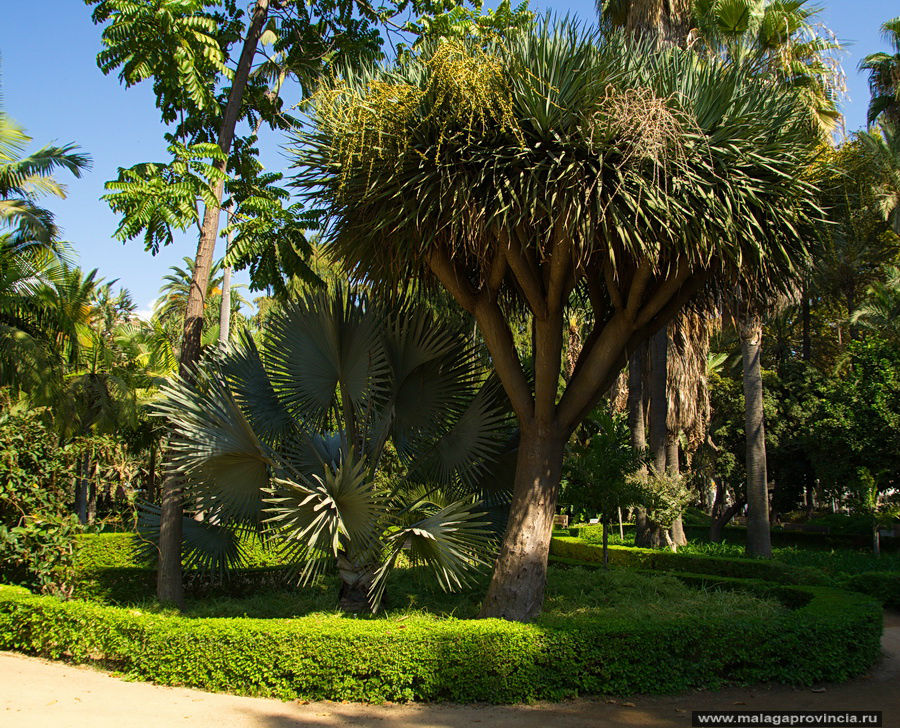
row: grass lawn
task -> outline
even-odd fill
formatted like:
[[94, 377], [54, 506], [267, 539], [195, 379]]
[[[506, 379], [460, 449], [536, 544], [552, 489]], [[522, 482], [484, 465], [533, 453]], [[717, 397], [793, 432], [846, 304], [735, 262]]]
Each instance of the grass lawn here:
[[[829, 576], [840, 577], [870, 571], [900, 571], [900, 553], [882, 553], [879, 557], [867, 550], [790, 547], [773, 547], [773, 559], [795, 566], [811, 567], [819, 569]], [[737, 558], [746, 557], [743, 544], [732, 542], [715, 543], [695, 540], [678, 549], [679, 553]], [[600, 544], [602, 540], [602, 531], [599, 526], [589, 525], [580, 529], [579, 537], [587, 542]], [[609, 544], [614, 545], [634, 546], [634, 532], [626, 532], [623, 539], [619, 537], [618, 527], [614, 525], [610, 533]]]
[[[541, 620], [546, 623], [574, 617], [600, 620], [627, 619], [679, 619], [689, 616], [760, 616], [773, 619], [786, 609], [775, 600], [735, 591], [689, 587], [673, 577], [662, 575], [647, 575], [626, 570], [605, 571], [593, 568], [551, 566], [548, 578], [547, 595]], [[337, 615], [338, 582], [336, 578], [322, 578], [315, 584], [301, 588], [268, 591], [245, 597], [209, 597], [187, 600], [184, 616], [194, 618], [230, 617], [287, 618], [314, 615]], [[486, 575], [467, 592], [447, 594], [434, 585], [421, 568], [396, 569], [389, 579], [384, 611], [378, 616], [393, 619], [427, 615], [465, 619], [476, 618], [487, 583]], [[132, 605], [147, 611], [161, 611], [153, 600]]]

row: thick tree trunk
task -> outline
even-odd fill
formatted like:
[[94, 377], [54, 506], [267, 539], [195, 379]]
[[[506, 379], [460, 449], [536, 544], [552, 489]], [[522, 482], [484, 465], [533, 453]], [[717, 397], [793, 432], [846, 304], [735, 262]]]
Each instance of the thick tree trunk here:
[[691, 25], [691, 16], [692, 0], [631, 0], [627, 18], [627, 30], [636, 36], [649, 38], [656, 41], [658, 45], [672, 44], [681, 46], [685, 44]]
[[747, 530], [747, 553], [752, 556], [772, 557], [767, 484], [767, 472], [763, 402], [763, 390], [760, 359], [762, 334], [762, 323], [758, 316], [747, 314], [740, 323], [743, 366], [743, 380], [745, 399], [745, 418], [748, 519]]
[[722, 532], [724, 528], [746, 503], [745, 499], [739, 499], [712, 519], [710, 530], [710, 541], [718, 543], [722, 541]]
[[[651, 338], [649, 348], [650, 369], [649, 376], [649, 400], [650, 446], [649, 450], [650, 466], [654, 472], [662, 473], [666, 472], [667, 442], [667, 416], [668, 412], [667, 381], [667, 361], [668, 339], [667, 328], [663, 327]], [[669, 543], [665, 529], [648, 517], [645, 534], [639, 544], [636, 537], [636, 545], [657, 548], [663, 547]]]
[[[225, 183], [219, 182], [213, 187], [217, 204], [206, 207], [195, 259], [194, 274], [188, 298], [183, 333], [179, 372], [182, 377], [192, 378], [194, 367], [200, 357], [204, 302], [218, 233], [221, 201]], [[181, 566], [181, 552], [183, 508], [181, 498], [182, 482], [179, 474], [170, 468], [162, 487], [161, 504], [159, 554], [157, 581], [157, 597], [160, 602], [179, 606], [183, 605], [183, 590]], [[218, 145], [227, 158], [230, 151], [252, 63], [268, 14], [269, 0], [256, 0], [220, 128]], [[214, 165], [224, 172], [228, 162], [218, 160]]]
[[506, 531], [500, 553], [481, 612], [481, 617], [494, 617], [523, 622], [533, 620], [540, 612], [544, 597], [552, 524], [557, 502], [564, 446], [564, 434], [554, 422], [543, 425], [532, 422], [523, 427], [518, 452], [515, 485]]

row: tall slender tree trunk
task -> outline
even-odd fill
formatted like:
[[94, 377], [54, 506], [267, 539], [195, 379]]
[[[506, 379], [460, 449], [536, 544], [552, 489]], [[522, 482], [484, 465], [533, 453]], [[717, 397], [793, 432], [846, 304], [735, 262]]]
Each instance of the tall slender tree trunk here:
[[[680, 475], [679, 449], [680, 450], [678, 441], [675, 437], [670, 436], [667, 443], [666, 450], [667, 471], [674, 475]], [[687, 538], [684, 530], [682, 517], [679, 515], [672, 524], [671, 531], [671, 538], [674, 546], [679, 547], [687, 544]]]
[[88, 479], [89, 457], [87, 453], [83, 454], [78, 465], [78, 474], [76, 479], [75, 500], [75, 512], [81, 525], [86, 525], [88, 521]]
[[481, 617], [496, 617], [516, 621], [530, 621], [540, 613], [544, 596], [550, 540], [558, 495], [564, 447], [565, 443], [555, 423], [541, 424], [533, 421], [522, 428], [518, 452], [514, 490], [507, 527], [500, 554], [481, 612]]
[[147, 499], [152, 502], [157, 500], [159, 495], [157, 491], [157, 446], [155, 442], [151, 442], [148, 468], [147, 487]]
[[[194, 275], [189, 293], [183, 332], [179, 371], [182, 377], [189, 378], [193, 377], [193, 369], [200, 357], [204, 302], [219, 228], [220, 205], [224, 189], [224, 181], [215, 183], [214, 193], [217, 204], [206, 207], [195, 259]], [[181, 494], [182, 484], [180, 474], [169, 466], [162, 486], [158, 572], [157, 577], [157, 597], [160, 602], [181, 606], [183, 602], [183, 590], [181, 564], [181, 553], [183, 508]], [[256, 0], [219, 130], [218, 144], [226, 158], [230, 152], [245, 90], [256, 51], [268, 14], [269, 0]], [[215, 166], [224, 172], [228, 161], [216, 161]]]
[[804, 278], [801, 291], [801, 326], [802, 332], [801, 353], [801, 357], [804, 362], [809, 362], [811, 358], [811, 315], [808, 285], [808, 281]]
[[666, 473], [668, 429], [667, 365], [668, 337], [667, 331], [664, 327], [651, 337], [650, 348], [650, 457], [652, 467], [659, 474]]
[[[639, 345], [630, 357], [628, 369], [628, 421], [631, 434], [631, 444], [635, 451], [642, 452], [647, 449], [646, 426], [646, 413], [644, 385], [644, 366], [647, 355], [648, 347], [646, 342]], [[635, 510], [635, 545], [640, 546], [650, 545], [649, 525], [645, 508], [639, 506]]]
[[762, 323], [759, 316], [745, 312], [740, 323], [740, 328], [743, 368], [743, 382], [745, 398], [745, 418], [748, 519], [747, 530], [747, 553], [752, 556], [768, 557], [772, 556], [767, 483], [767, 471], [763, 401], [763, 388], [760, 363], [762, 332]]
[[[231, 298], [232, 274], [232, 266], [225, 265], [223, 271], [223, 279], [220, 308], [219, 329], [219, 336], [218, 341], [221, 346], [226, 346], [230, 340]], [[229, 229], [226, 239], [226, 257], [231, 247], [233, 238], [233, 234]], [[229, 209], [226, 214], [227, 224], [231, 225], [231, 210]]]
[[[649, 352], [650, 369], [649, 376], [649, 417], [650, 465], [653, 472], [662, 474], [666, 472], [667, 441], [668, 429], [667, 361], [668, 341], [667, 327], [663, 327], [650, 339]], [[647, 535], [642, 544], [657, 549], [667, 544], [665, 529], [648, 518]]]

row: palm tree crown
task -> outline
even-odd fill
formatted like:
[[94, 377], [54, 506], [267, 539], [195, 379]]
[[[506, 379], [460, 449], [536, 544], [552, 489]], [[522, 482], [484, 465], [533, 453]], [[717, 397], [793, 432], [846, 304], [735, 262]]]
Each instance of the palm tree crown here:
[[892, 48], [893, 52], [877, 52], [866, 56], [860, 64], [860, 70], [868, 71], [871, 99], [867, 116], [868, 125], [873, 125], [882, 117], [893, 123], [900, 123], [900, 15], [886, 22], [882, 26], [883, 35]]

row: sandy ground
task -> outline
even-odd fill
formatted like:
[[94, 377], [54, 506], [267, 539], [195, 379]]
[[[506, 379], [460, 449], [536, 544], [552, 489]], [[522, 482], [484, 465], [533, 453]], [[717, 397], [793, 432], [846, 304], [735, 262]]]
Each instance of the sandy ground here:
[[387, 728], [453, 728], [483, 725], [493, 728], [573, 728], [577, 726], [609, 726], [613, 728], [687, 728], [692, 710], [794, 709], [883, 710], [885, 728], [900, 726], [900, 614], [885, 615], [884, 657], [871, 673], [848, 683], [798, 690], [783, 687], [740, 689], [659, 697], [636, 697], [626, 700], [584, 700], [527, 706], [373, 705], [342, 703], [291, 703], [127, 682], [90, 668], [56, 663], [12, 653], [0, 653], [0, 726], [13, 728], [132, 728], [182, 726], [193, 728], [291, 728], [307, 726], [359, 726]]

